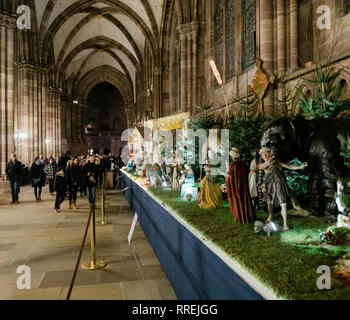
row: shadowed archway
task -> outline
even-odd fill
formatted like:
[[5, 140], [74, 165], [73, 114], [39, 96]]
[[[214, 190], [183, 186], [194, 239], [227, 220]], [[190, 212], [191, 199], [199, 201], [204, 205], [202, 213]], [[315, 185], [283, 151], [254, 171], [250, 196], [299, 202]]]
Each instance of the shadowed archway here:
[[123, 145], [121, 141], [121, 134], [127, 127], [127, 119], [125, 109], [125, 102], [122, 94], [114, 85], [107, 81], [103, 81], [92, 88], [88, 94], [86, 104], [86, 110], [87, 114], [85, 128], [85, 138], [88, 149], [97, 150], [102, 153], [108, 150], [109, 151], [114, 154], [118, 154]]

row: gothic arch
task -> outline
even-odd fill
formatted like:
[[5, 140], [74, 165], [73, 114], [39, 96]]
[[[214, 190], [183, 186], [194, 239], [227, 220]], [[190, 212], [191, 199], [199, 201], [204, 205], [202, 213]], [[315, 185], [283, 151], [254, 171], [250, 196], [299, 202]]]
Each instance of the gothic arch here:
[[134, 86], [133, 81], [130, 75], [130, 74], [122, 60], [112, 51], [108, 48], [105, 48], [97, 46], [95, 50], [90, 53], [85, 59], [81, 65], [78, 72], [77, 73], [74, 78], [73, 83], [73, 94], [75, 94], [76, 90], [76, 88], [82, 75], [81, 71], [85, 66], [89, 60], [90, 60], [100, 52], [104, 52], [108, 54], [114, 58], [120, 65], [121, 66], [129, 84], [131, 88], [132, 87]]
[[85, 104], [89, 93], [93, 87], [100, 83], [105, 81], [110, 83], [114, 85], [120, 91], [122, 95], [126, 105], [132, 104], [134, 100], [133, 92], [131, 87], [127, 85], [126, 77], [122, 73], [115, 69], [107, 65], [98, 67], [88, 72], [81, 80], [78, 85], [76, 90], [77, 96], [78, 101]]
[[[40, 39], [40, 46], [44, 55], [47, 50], [45, 50], [50, 42], [52, 42], [54, 36], [57, 32], [63, 23], [65, 22], [75, 14], [84, 12], [91, 13], [90, 10], [95, 10], [90, 8], [91, 5], [101, 2], [100, 0], [78, 0], [69, 7], [67, 8], [55, 18], [45, 35], [41, 35], [43, 38]], [[151, 31], [146, 24], [138, 14], [125, 4], [118, 0], [103, 0], [102, 2], [107, 4], [111, 6], [115, 10], [115, 12], [123, 14], [130, 18], [140, 29], [144, 36], [146, 41], [149, 45], [151, 49], [151, 54], [154, 60], [157, 61], [158, 57], [157, 58], [158, 45]], [[104, 15], [105, 13], [97, 11], [96, 14]], [[43, 61], [47, 61], [47, 57], [43, 56], [42, 59]], [[45, 30], [45, 26], [42, 25], [43, 30]], [[46, 27], [48, 22], [45, 21]]]
[[117, 49], [124, 53], [128, 58], [134, 66], [139, 74], [141, 73], [141, 67], [136, 59], [132, 53], [126, 48], [118, 42], [112, 39], [103, 36], [99, 36], [88, 40], [82, 43], [73, 49], [65, 59], [60, 68], [59, 73], [58, 83], [62, 83], [65, 78], [65, 73], [68, 66], [71, 63], [75, 56], [79, 54], [83, 50], [89, 48], [95, 48], [95, 44], [101, 43], [108, 46], [108, 47]]

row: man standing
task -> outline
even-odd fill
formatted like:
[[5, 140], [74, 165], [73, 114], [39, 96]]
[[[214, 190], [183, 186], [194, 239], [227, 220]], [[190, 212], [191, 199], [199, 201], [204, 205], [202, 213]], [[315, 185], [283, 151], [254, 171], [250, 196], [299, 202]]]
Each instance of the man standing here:
[[94, 204], [96, 200], [96, 191], [99, 172], [98, 168], [95, 163], [95, 159], [94, 155], [91, 155], [88, 162], [87, 162], [83, 168], [83, 171], [82, 176], [86, 186], [87, 190], [88, 197], [90, 205]]
[[54, 188], [56, 196], [55, 207], [55, 211], [56, 213], [60, 213], [60, 205], [64, 202], [66, 195], [66, 182], [64, 174], [64, 169], [62, 168], [58, 168], [54, 183]]
[[18, 204], [19, 203], [19, 199], [18, 195], [20, 191], [20, 181], [22, 173], [22, 168], [23, 166], [21, 162], [17, 161], [16, 155], [12, 153], [11, 158], [6, 167], [6, 175], [7, 175], [10, 182], [12, 198], [12, 204], [16, 203]]

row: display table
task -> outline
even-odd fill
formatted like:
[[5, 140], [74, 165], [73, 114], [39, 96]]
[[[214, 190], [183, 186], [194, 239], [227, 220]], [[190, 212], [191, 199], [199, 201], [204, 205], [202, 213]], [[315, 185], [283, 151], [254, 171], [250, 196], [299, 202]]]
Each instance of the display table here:
[[230, 257], [185, 221], [169, 208], [163, 204], [145, 188], [136, 183], [128, 174], [122, 171], [122, 184], [123, 188], [129, 187], [125, 195], [133, 211], [138, 214], [139, 222], [179, 299], [186, 300], [253, 300], [276, 299], [275, 295]]

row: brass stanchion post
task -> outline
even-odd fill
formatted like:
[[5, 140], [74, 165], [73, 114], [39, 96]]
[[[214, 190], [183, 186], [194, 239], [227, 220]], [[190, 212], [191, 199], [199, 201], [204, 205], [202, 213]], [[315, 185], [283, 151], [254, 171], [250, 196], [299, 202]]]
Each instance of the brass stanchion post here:
[[81, 267], [84, 269], [89, 270], [97, 270], [103, 268], [108, 264], [103, 261], [96, 261], [96, 244], [95, 223], [95, 206], [94, 202], [91, 206], [91, 256], [90, 261], [84, 262]]
[[111, 223], [107, 221], [105, 214], [105, 196], [106, 178], [106, 172], [104, 172], [103, 177], [102, 188], [101, 205], [101, 221], [97, 224], [102, 226], [105, 225], [109, 224]]

